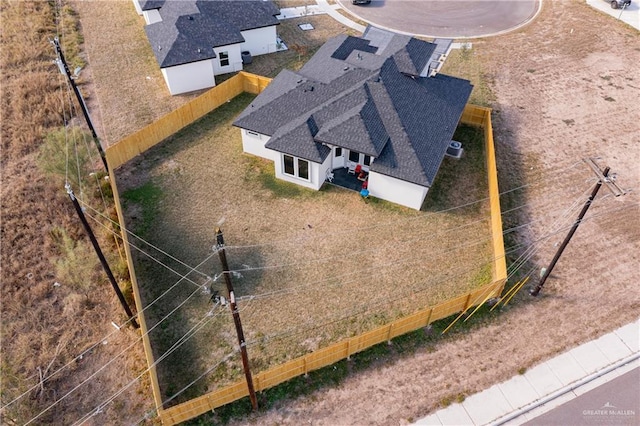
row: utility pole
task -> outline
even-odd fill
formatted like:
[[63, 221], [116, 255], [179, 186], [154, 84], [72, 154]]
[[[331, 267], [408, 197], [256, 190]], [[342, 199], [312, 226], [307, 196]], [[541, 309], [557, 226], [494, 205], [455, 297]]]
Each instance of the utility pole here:
[[139, 325], [136, 321], [133, 314], [128, 305], [103, 254], [95, 237], [87, 221], [83, 211], [70, 186], [70, 184], [66, 183], [65, 187], [80, 219], [87, 233], [99, 259], [119, 300], [129, 319], [135, 328], [139, 328]]
[[242, 362], [244, 370], [251, 402], [254, 411], [258, 409], [257, 399], [255, 392], [247, 354], [246, 345], [238, 309], [236, 305], [234, 291], [232, 285], [230, 272], [227, 261], [224, 246], [224, 238], [221, 230], [218, 226], [215, 230], [216, 236], [216, 246], [214, 247], [217, 251], [222, 265], [225, 282], [228, 292], [228, 296], [230, 307], [232, 313], [235, 326], [241, 351]]
[[54, 44], [58, 58], [55, 62], [56, 62], [63, 74], [65, 74], [72, 88], [80, 106], [87, 124], [91, 132], [94, 141], [100, 154], [106, 172], [109, 173], [106, 156], [95, 130], [84, 100], [78, 88], [77, 87], [67, 64], [60, 46], [58, 38], [57, 37], [50, 41]]
[[610, 169], [607, 165], [603, 172], [591, 158], [584, 160], [593, 170], [599, 179], [585, 203], [582, 209], [573, 225], [555, 255], [548, 267], [545, 271], [536, 287], [529, 292], [534, 297], [538, 295], [546, 281], [572, 237], [576, 231], [587, 211], [591, 205], [602, 185], [606, 185], [616, 197], [627, 193], [623, 190], [609, 176]]

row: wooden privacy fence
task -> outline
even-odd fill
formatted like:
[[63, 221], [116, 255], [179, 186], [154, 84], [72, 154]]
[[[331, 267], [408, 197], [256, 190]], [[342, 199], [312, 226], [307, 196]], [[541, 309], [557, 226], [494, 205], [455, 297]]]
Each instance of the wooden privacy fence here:
[[483, 128], [484, 134], [487, 176], [491, 216], [491, 224], [494, 258], [494, 281], [505, 279], [506, 281], [507, 274], [502, 225], [496, 160], [491, 117], [491, 109], [470, 104], [467, 104], [463, 112], [461, 119], [461, 123]]
[[[118, 218], [122, 228], [122, 235], [135, 298], [154, 398], [158, 414], [164, 425], [172, 425], [191, 419], [206, 412], [240, 399], [248, 395], [247, 383], [243, 380], [164, 410], [150, 342], [138, 286], [114, 172], [118, 167], [192, 123], [243, 92], [258, 94], [268, 85], [271, 79], [244, 72], [240, 73], [107, 149], [106, 154]], [[357, 336], [352, 337], [253, 375], [255, 391], [262, 391], [301, 375], [330, 365], [373, 346], [426, 326], [436, 321], [466, 310], [502, 293], [507, 278], [498, 187], [490, 109], [473, 105], [467, 105], [461, 118], [461, 123], [479, 127], [484, 129], [493, 243], [493, 278], [492, 283], [434, 306], [422, 310]]]
[[186, 127], [210, 112], [244, 92], [259, 94], [268, 84], [272, 79], [244, 72], [239, 73], [225, 81], [147, 126], [130, 135], [108, 148], [106, 152], [109, 168], [116, 169], [131, 159]]
[[[502, 291], [505, 280], [501, 280], [450, 300], [399, 319], [388, 324], [354, 337], [347, 339], [254, 375], [253, 380], [255, 390], [259, 392], [275, 386], [293, 378], [330, 365], [380, 343], [387, 342], [394, 338], [415, 330], [425, 327], [435, 321], [448, 317], [478, 304], [490, 297], [498, 297]], [[165, 410], [159, 410], [159, 415], [164, 425], [173, 425], [187, 420], [244, 397], [248, 396], [247, 383], [243, 380], [226, 387], [193, 399]]]

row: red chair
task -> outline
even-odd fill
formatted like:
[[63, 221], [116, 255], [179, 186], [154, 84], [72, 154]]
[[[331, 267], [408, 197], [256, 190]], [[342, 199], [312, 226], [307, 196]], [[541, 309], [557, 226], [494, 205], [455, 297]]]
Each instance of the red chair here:
[[359, 164], [357, 164], [354, 171], [356, 175], [359, 175], [362, 170], [362, 166]]

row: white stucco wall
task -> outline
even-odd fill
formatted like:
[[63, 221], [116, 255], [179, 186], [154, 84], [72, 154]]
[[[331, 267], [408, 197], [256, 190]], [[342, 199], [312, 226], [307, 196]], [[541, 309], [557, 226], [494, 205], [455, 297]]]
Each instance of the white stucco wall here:
[[269, 26], [250, 30], [242, 31], [241, 34], [245, 38], [245, 42], [241, 44], [241, 51], [249, 51], [252, 56], [256, 56], [276, 52], [276, 47], [277, 35], [276, 26]]
[[[214, 48], [217, 57], [212, 60], [214, 68], [214, 75], [220, 75], [242, 70], [242, 62], [240, 44], [233, 44]], [[220, 52], [228, 52], [229, 65], [222, 67], [220, 65]]]
[[329, 146], [332, 150], [330, 156], [332, 159], [331, 169], [335, 169], [345, 167], [346, 167], [345, 162], [345, 153], [348, 151], [344, 149], [342, 151], [342, 156], [338, 157], [335, 157], [335, 153], [336, 147], [331, 145], [326, 145]]
[[371, 172], [368, 179], [368, 189], [371, 196], [375, 197], [418, 210], [420, 209], [428, 191], [428, 188], [377, 173]]
[[265, 145], [270, 138], [269, 136], [249, 131], [245, 129], [241, 129], [241, 133], [244, 152], [274, 161], [279, 154], [275, 151], [265, 148]]
[[332, 160], [333, 154], [332, 152], [330, 155], [328, 155], [324, 162], [320, 165], [319, 166], [318, 170], [319, 174], [317, 177], [319, 183], [318, 188], [318, 189], [323, 185], [324, 181], [326, 181], [328, 171], [334, 169], [333, 164], [332, 166], [333, 158]]
[[284, 174], [283, 157], [282, 153], [269, 149], [264, 147], [271, 137], [244, 129], [241, 129], [241, 133], [243, 148], [244, 152], [270, 160], [274, 162], [275, 174], [277, 178], [309, 188], [319, 190], [325, 181], [327, 175], [327, 171], [332, 169], [332, 157], [330, 154], [322, 164], [311, 162], [309, 160], [309, 181]]
[[154, 9], [150, 10], [144, 11], [142, 13], [144, 17], [145, 21], [147, 25], [162, 21], [162, 19], [160, 13], [158, 9]]
[[326, 169], [322, 164], [311, 162], [309, 162], [309, 173], [310, 179], [309, 181], [288, 175], [284, 173], [283, 156], [281, 153], [276, 153], [274, 162], [276, 178], [315, 190], [319, 190], [324, 182]]
[[213, 61], [217, 59], [210, 59], [172, 67], [164, 68], [161, 70], [171, 95], [189, 92], [215, 86], [214, 67]]

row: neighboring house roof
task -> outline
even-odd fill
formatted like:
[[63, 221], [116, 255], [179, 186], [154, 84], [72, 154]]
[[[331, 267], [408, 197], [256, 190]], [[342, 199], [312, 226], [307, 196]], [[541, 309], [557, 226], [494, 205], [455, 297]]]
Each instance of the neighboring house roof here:
[[342, 35], [328, 40], [299, 72], [283, 71], [272, 82], [240, 115], [234, 122], [236, 126], [270, 136], [267, 148], [320, 163], [331, 153], [326, 144], [360, 152], [375, 158], [370, 170], [427, 187], [432, 185], [472, 89], [469, 81], [438, 74], [431, 77], [421, 77], [432, 61], [436, 48], [434, 44], [372, 28], [365, 32], [366, 39]]
[[161, 68], [184, 64], [217, 57], [212, 48], [245, 42], [242, 31], [280, 24], [275, 16], [280, 12], [271, 1], [253, 0], [149, 0], [140, 6], [145, 10], [158, 9], [162, 20], [146, 26], [145, 30], [157, 60]]

